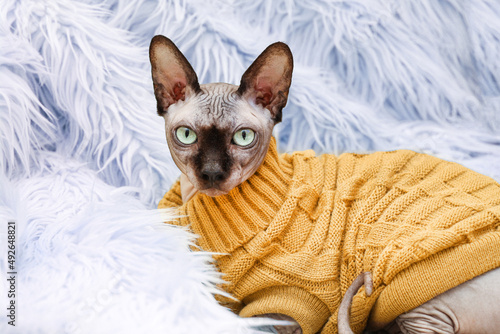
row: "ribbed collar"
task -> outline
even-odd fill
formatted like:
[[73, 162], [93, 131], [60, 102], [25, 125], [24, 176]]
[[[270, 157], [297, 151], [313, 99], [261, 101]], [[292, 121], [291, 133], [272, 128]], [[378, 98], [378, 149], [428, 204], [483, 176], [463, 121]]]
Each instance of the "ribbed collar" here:
[[260, 168], [245, 182], [230, 191], [227, 195], [212, 197], [198, 193], [185, 204], [186, 213], [189, 217], [191, 227], [193, 231], [201, 236], [199, 243], [202, 248], [221, 253], [229, 253], [250, 240], [260, 231], [265, 230], [285, 200], [293, 177], [293, 167], [291, 162], [278, 154], [275, 138], [271, 138], [269, 150]]

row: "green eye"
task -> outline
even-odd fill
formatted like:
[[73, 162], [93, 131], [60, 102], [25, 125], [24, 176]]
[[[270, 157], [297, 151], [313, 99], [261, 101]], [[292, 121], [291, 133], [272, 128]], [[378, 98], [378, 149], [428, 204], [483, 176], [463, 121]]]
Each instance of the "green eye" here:
[[255, 135], [254, 131], [250, 129], [243, 129], [236, 132], [233, 137], [233, 140], [236, 145], [243, 146], [247, 146], [251, 144], [254, 141]]
[[197, 136], [195, 132], [191, 129], [186, 127], [179, 127], [176, 131], [176, 135], [179, 141], [183, 144], [188, 145], [192, 144], [197, 141]]

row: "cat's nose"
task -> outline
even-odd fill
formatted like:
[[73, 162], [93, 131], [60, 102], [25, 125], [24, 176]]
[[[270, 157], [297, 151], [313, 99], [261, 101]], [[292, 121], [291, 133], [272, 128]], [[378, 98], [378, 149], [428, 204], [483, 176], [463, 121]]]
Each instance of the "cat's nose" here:
[[203, 180], [207, 181], [211, 184], [209, 185], [212, 186], [216, 183], [220, 181], [224, 178], [224, 174], [222, 171], [218, 170], [206, 170], [202, 171], [202, 176]]

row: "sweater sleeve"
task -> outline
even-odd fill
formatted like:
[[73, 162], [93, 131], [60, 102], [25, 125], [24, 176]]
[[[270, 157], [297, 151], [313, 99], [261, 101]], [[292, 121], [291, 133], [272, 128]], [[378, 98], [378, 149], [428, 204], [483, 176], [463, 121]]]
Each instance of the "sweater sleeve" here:
[[319, 332], [329, 318], [330, 314], [328, 308], [320, 299], [301, 288], [290, 286], [277, 286], [261, 290], [246, 297], [243, 301], [245, 305], [241, 311], [240, 316], [245, 317], [249, 317], [271, 313], [275, 313], [284, 314], [293, 318], [301, 326], [303, 334], [313, 334]]
[[174, 207], [178, 207], [182, 205], [183, 203], [181, 193], [180, 180], [177, 180], [173, 185], [172, 187], [164, 196], [160, 201], [158, 205], [159, 210], [160, 209]]

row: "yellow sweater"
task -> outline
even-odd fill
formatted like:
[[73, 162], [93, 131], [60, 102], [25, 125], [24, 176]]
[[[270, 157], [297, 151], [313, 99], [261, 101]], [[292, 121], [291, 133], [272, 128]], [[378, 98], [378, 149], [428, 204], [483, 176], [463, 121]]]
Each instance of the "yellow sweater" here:
[[226, 195], [213, 198], [199, 193], [186, 203], [182, 203], [179, 183], [175, 184], [159, 204], [160, 208], [178, 206], [181, 214], [185, 215], [177, 224], [190, 226], [200, 237], [198, 241], [202, 249], [220, 254], [214, 256], [227, 284], [222, 287], [241, 302], [225, 300], [232, 309], [245, 317], [268, 313], [283, 313], [296, 319], [305, 333], [337, 333], [337, 313], [342, 296], [358, 274], [366, 270], [373, 274], [374, 293], [366, 298], [363, 287], [354, 298], [351, 310], [351, 328], [360, 334], [370, 316], [372, 324], [381, 326], [439, 294], [472, 278], [500, 266], [500, 185], [493, 180], [457, 164], [407, 150], [361, 154], [324, 155], [316, 157], [313, 151], [278, 155], [274, 138], [262, 165], [252, 177]]

